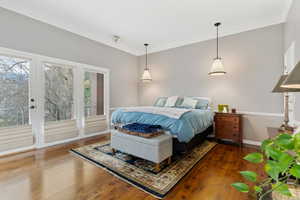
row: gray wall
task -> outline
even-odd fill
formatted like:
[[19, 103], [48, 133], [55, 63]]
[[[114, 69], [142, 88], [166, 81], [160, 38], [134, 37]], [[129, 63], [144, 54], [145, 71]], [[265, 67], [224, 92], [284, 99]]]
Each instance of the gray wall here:
[[134, 105], [138, 105], [138, 91], [137, 87], [138, 75], [138, 61], [137, 57], [116, 49], [88, 39], [58, 28], [7, 10], [0, 7], [0, 46], [18, 50], [67, 60], [77, 62], [108, 68], [111, 70], [110, 85], [110, 99], [111, 107]]
[[[220, 104], [227, 104], [238, 109], [238, 111], [256, 112], [260, 112], [258, 116], [245, 116], [245, 138], [253, 140], [261, 140], [267, 137], [266, 126], [279, 126], [282, 118], [275, 115], [276, 120], [269, 120], [270, 116], [261, 113], [282, 113], [283, 111], [283, 99], [281, 94], [273, 94], [271, 91], [283, 70], [283, 24], [279, 24], [220, 38], [220, 54], [223, 59], [227, 74], [225, 76], [213, 77], [208, 76], [216, 51], [215, 40], [210, 40], [151, 54], [149, 56], [149, 61], [153, 78], [153, 83], [149, 84], [140, 84], [139, 91], [140, 105], [149, 105], [153, 103], [157, 97], [162, 96], [178, 95], [183, 96], [203, 96], [212, 97], [215, 105]], [[144, 65], [144, 56], [139, 58], [140, 74], [142, 73]]]
[[[208, 78], [207, 74], [210, 69], [215, 52], [215, 40], [206, 41], [173, 49], [152, 54], [149, 56], [154, 82], [148, 85], [143, 85], [138, 81], [143, 69], [144, 57], [137, 57], [69, 32], [7, 10], [0, 8], [0, 25], [1, 29], [0, 46], [9, 48], [82, 63], [109, 68], [111, 72], [111, 107], [138, 105], [151, 105], [157, 96], [181, 95], [202, 96], [209, 96], [213, 98], [215, 104], [224, 103], [243, 111], [254, 112], [282, 113], [282, 95], [269, 93], [282, 72], [283, 38], [283, 25], [277, 25], [229, 36], [221, 38], [221, 55], [224, 59], [224, 63], [228, 74], [223, 77]], [[279, 126], [282, 117], [247, 114], [245, 118], [245, 139], [261, 140], [267, 137], [266, 126]]]
[[[255, 112], [282, 113], [282, 99], [280, 94], [273, 94], [271, 91], [283, 70], [283, 25], [280, 24], [224, 37], [220, 39], [220, 53], [223, 60], [227, 72], [226, 76], [212, 77], [207, 76], [212, 64], [212, 61], [216, 53], [215, 40], [211, 40], [156, 53], [150, 54], [149, 58], [153, 79], [153, 83], [146, 85], [140, 84], [140, 103], [148, 105], [153, 103], [154, 99], [159, 96], [181, 95], [196, 96], [205, 96], [212, 97], [215, 104], [227, 104], [240, 110]], [[140, 74], [143, 69], [144, 57], [140, 57]]]
[[[285, 51], [287, 50], [293, 41], [295, 41], [295, 63], [299, 62], [300, 60], [300, 1], [298, 0], [294, 0], [288, 15], [287, 20], [285, 24], [284, 31], [284, 43]], [[295, 110], [296, 120], [300, 122], [300, 94], [296, 94], [296, 101]]]

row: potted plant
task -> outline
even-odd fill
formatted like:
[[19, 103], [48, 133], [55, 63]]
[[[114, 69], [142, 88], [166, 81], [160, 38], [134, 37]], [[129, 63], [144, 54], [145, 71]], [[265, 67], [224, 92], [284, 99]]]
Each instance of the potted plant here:
[[239, 172], [246, 180], [255, 184], [252, 188], [247, 183], [238, 182], [231, 184], [234, 188], [241, 192], [252, 194], [254, 194], [257, 199], [262, 200], [273, 192], [276, 192], [282, 195], [290, 197], [293, 196], [289, 188], [291, 184], [292, 185], [299, 188], [300, 172], [300, 133], [292, 135], [284, 133], [277, 136], [276, 138], [264, 140], [261, 145], [261, 152], [257, 152], [251, 153], [245, 156], [244, 159], [252, 163], [256, 164], [260, 163], [264, 164], [264, 170], [268, 177], [262, 180], [258, 180], [258, 176], [255, 172], [251, 171], [241, 171]]

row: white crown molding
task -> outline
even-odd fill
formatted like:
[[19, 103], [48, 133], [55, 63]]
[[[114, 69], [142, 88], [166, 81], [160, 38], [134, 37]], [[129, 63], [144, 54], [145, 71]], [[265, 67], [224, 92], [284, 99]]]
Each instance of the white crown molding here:
[[286, 22], [290, 11], [292, 6], [294, 2], [294, 0], [286, 0], [287, 2], [286, 1], [286, 6], [282, 15], [282, 21], [285, 22]]
[[[214, 35], [213, 37], [201, 38], [196, 39], [192, 40], [176, 41], [166, 44], [162, 44], [155, 46], [151, 46], [148, 51], [148, 54], [155, 53], [168, 50], [190, 45], [211, 40], [215, 40], [216, 38]], [[219, 39], [222, 39], [223, 37], [230, 36], [246, 32], [271, 26], [281, 24], [285, 22], [285, 20], [279, 21], [281, 22], [271, 24], [253, 27], [246, 29], [242, 31], [233, 32], [222, 34], [219, 35]], [[136, 55], [139, 56], [144, 56], [145, 54], [145, 52], [140, 51], [140, 53]]]

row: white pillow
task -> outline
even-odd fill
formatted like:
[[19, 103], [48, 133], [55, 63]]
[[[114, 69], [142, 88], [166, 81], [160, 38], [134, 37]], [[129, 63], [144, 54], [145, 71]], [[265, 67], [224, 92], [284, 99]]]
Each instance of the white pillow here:
[[194, 108], [192, 109], [196, 108], [196, 106], [198, 102], [196, 99], [188, 98], [190, 97], [185, 97], [182, 104], [181, 105], [182, 107], [189, 108]]
[[170, 96], [172, 97], [168, 97], [166, 102], [165, 107], [174, 107], [176, 104], [178, 97], [179, 96]]

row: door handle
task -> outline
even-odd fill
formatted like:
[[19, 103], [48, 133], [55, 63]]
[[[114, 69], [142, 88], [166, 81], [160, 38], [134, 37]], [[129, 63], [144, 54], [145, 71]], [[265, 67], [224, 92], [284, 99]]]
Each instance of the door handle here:
[[30, 109], [35, 109], [35, 106], [30, 106]]

